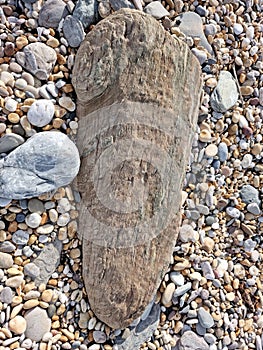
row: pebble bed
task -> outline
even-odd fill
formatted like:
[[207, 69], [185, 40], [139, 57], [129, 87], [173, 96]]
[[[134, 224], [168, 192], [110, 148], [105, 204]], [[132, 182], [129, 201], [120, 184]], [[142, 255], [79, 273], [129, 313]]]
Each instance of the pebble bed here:
[[[78, 121], [75, 114], [76, 102], [70, 79], [76, 51], [84, 37], [94, 24], [120, 7], [135, 6], [154, 16], [172, 36], [179, 37], [187, 43], [201, 64], [204, 84], [197, 131], [194, 140], [183, 193], [182, 220], [178, 242], [171, 258], [171, 265], [161, 284], [157, 296], [161, 306], [160, 322], [152, 337], [141, 345], [141, 349], [160, 350], [186, 349], [185, 336], [192, 341], [192, 349], [223, 350], [263, 350], [263, 276], [262, 267], [263, 253], [262, 244], [263, 222], [262, 206], [263, 164], [263, 60], [263, 0], [226, 1], [214, 0], [193, 1], [171, 0], [156, 2], [134, 0], [134, 5], [128, 1], [101, 0], [94, 9], [83, 12], [83, 1], [62, 0], [32, 1], [0, 0], [0, 152], [2, 157], [36, 133], [56, 129], [66, 134], [74, 141], [78, 127]], [[77, 210], [78, 194], [70, 186], [58, 189], [55, 193], [28, 200], [0, 201], [0, 349], [41, 349], [117, 350], [116, 337], [128, 338], [130, 330], [114, 330], [97, 320], [89, 306], [81, 276], [81, 249], [77, 234]], [[48, 256], [52, 265], [44, 280], [38, 279], [43, 263]]]

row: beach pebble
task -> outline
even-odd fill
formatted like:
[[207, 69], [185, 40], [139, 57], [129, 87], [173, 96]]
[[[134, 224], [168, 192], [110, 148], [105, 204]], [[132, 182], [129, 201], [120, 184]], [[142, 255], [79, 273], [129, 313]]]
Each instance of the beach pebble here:
[[185, 279], [183, 275], [180, 273], [176, 271], [174, 271], [170, 273], [170, 278], [173, 283], [177, 286], [181, 286], [185, 283]]
[[32, 262], [33, 263], [29, 263], [24, 266], [24, 274], [27, 276], [32, 277], [30, 278], [34, 279], [39, 276], [40, 272], [40, 270], [38, 266]]
[[77, 18], [73, 16], [69, 15], [65, 19], [63, 23], [63, 29], [64, 37], [66, 38], [69, 45], [70, 46], [74, 48], [79, 47], [79, 46], [84, 39], [85, 35], [85, 33], [81, 21]]
[[41, 42], [36, 42], [28, 45], [21, 51], [16, 52], [16, 59], [19, 64], [39, 79], [42, 80], [47, 80], [52, 70], [57, 59], [56, 51], [52, 48]]
[[24, 139], [23, 137], [14, 133], [9, 133], [11, 134], [7, 134], [0, 138], [0, 153], [6, 153], [11, 151], [18, 147], [19, 145], [23, 144], [25, 140]]
[[24, 317], [27, 323], [25, 334], [26, 336], [27, 337], [34, 341], [40, 341], [45, 333], [49, 332], [51, 327], [51, 320], [49, 319], [47, 314], [45, 310], [40, 308], [41, 307], [36, 307], [32, 309], [28, 311], [27, 311]]
[[37, 228], [40, 224], [42, 219], [40, 215], [37, 213], [33, 213], [28, 215], [27, 215], [25, 219], [26, 224], [30, 227], [33, 228]]
[[[6, 198], [21, 199], [33, 197], [52, 191], [62, 186], [70, 183], [78, 173], [80, 161], [78, 151], [74, 143], [65, 135], [59, 132], [50, 131], [39, 133], [33, 136], [4, 159], [4, 165], [0, 170], [0, 188], [2, 196]], [[19, 164], [19, 169], [16, 165]]]
[[38, 127], [42, 127], [48, 124], [52, 120], [55, 110], [54, 105], [50, 100], [40, 99], [36, 101], [35, 101], [30, 107], [28, 111], [27, 116], [28, 119], [31, 124]]
[[230, 217], [235, 218], [239, 218], [240, 214], [240, 210], [234, 207], [227, 207], [226, 210], [226, 212]]
[[198, 235], [196, 231], [195, 231], [191, 225], [184, 224], [179, 230], [179, 237], [182, 242], [194, 242], [198, 239]]
[[202, 337], [198, 336], [195, 332], [188, 330], [181, 335], [177, 343], [178, 350], [209, 350], [209, 346]]
[[46, 1], [45, 1], [39, 12], [39, 16], [38, 20], [39, 26], [49, 28], [51, 27], [55, 29], [58, 28], [60, 22], [62, 18], [66, 17], [69, 12], [68, 12], [66, 4], [63, 0], [48, 0]]
[[8, 325], [10, 330], [15, 334], [22, 334], [24, 333], [26, 329], [27, 323], [24, 317], [17, 315], [17, 316], [10, 320]]
[[261, 210], [258, 205], [257, 203], [251, 203], [247, 205], [247, 208], [248, 212], [252, 213], [254, 215], [259, 215], [261, 214]]
[[192, 283], [191, 282], [187, 282], [187, 283], [181, 286], [178, 286], [175, 291], [173, 295], [176, 297], [182, 296], [183, 295], [188, 291], [191, 289], [192, 285]]
[[17, 108], [17, 101], [12, 98], [7, 98], [5, 101], [5, 109], [10, 112], [15, 112]]
[[4, 287], [0, 293], [0, 301], [3, 303], [10, 304], [12, 301], [13, 296], [12, 289], [9, 287]]
[[106, 339], [106, 334], [104, 332], [95, 330], [93, 333], [93, 337], [95, 342], [99, 344], [105, 343]]
[[219, 75], [218, 83], [211, 96], [210, 100], [212, 109], [217, 112], [221, 112], [223, 113], [232, 108], [236, 103], [239, 97], [236, 83], [233, 77], [230, 72], [226, 71], [221, 71]]
[[221, 142], [218, 146], [218, 156], [220, 161], [223, 162], [227, 160], [228, 156], [228, 148], [226, 144], [227, 143]]
[[169, 16], [169, 13], [163, 6], [159, 1], [154, 1], [145, 6], [144, 11], [148, 14], [152, 16], [157, 19], [160, 19], [166, 16]]
[[8, 286], [12, 288], [16, 288], [21, 287], [19, 286], [23, 283], [24, 279], [24, 275], [21, 274], [21, 275], [14, 276], [7, 279], [5, 283], [7, 287]]
[[202, 307], [201, 306], [198, 310], [198, 319], [202, 327], [206, 328], [210, 328], [213, 327], [214, 323], [214, 321], [212, 317], [208, 311], [207, 311]]
[[180, 14], [176, 19], [178, 21], [179, 25], [179, 29], [187, 36], [200, 39], [200, 46], [203, 46], [209, 53], [213, 55], [213, 51], [211, 46], [208, 42], [206, 37], [205, 34], [204, 36], [202, 19], [197, 13], [193, 12], [185, 12]]
[[208, 57], [207, 56], [206, 52], [202, 50], [196, 48], [192, 48], [191, 51], [197, 58], [201, 66], [205, 61], [206, 61]]
[[217, 145], [213, 144], [211, 144], [207, 146], [205, 150], [205, 154], [209, 157], [215, 157], [213, 156], [217, 155], [218, 151], [218, 149]]
[[162, 300], [163, 305], [168, 307], [171, 306], [171, 303], [174, 291], [175, 291], [175, 284], [172, 282], [167, 285], [164, 292], [162, 296]]
[[76, 107], [75, 104], [70, 97], [66, 96], [63, 96], [59, 98], [59, 105], [64, 108], [71, 112], [75, 110]]
[[260, 205], [259, 195], [259, 191], [254, 187], [250, 185], [243, 185], [240, 191], [240, 195], [243, 202], [247, 204], [254, 203]]
[[98, 17], [98, 1], [96, 0], [88, 0], [90, 1], [82, 0], [77, 0], [73, 13], [73, 16], [80, 20], [82, 24], [84, 29], [88, 28], [89, 26], [97, 21]]
[[29, 239], [29, 233], [25, 231], [21, 230], [18, 230], [14, 233], [13, 233], [12, 237], [12, 241], [16, 244], [21, 245], [26, 245]]
[[234, 23], [233, 28], [234, 32], [236, 35], [240, 35], [243, 31], [243, 26], [239, 23]]

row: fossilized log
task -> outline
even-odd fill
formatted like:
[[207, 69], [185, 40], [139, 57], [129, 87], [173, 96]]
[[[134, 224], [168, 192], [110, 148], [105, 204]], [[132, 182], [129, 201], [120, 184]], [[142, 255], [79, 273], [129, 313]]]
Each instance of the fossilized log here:
[[78, 103], [79, 130], [77, 143], [81, 157], [82, 164], [77, 180], [82, 197], [79, 218], [79, 231], [82, 239], [83, 259], [83, 275], [90, 304], [98, 318], [113, 328], [124, 328], [140, 315], [146, 306], [152, 299], [169, 264], [172, 251], [176, 241], [180, 220], [181, 191], [186, 167], [190, 152], [192, 138], [196, 125], [201, 87], [201, 76], [199, 63], [184, 43], [170, 36], [155, 19], [138, 11], [126, 9], [119, 11], [97, 24], [81, 45], [77, 53], [73, 73], [73, 84], [77, 93]]

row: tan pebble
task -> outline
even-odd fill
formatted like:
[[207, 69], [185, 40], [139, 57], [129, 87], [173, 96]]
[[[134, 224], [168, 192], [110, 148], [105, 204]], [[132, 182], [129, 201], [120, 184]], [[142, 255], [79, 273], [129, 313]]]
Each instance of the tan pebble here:
[[41, 298], [43, 301], [48, 303], [51, 302], [53, 295], [53, 291], [51, 289], [47, 289], [43, 291], [41, 297]]
[[245, 332], [249, 331], [253, 331], [253, 322], [254, 322], [253, 318], [249, 319], [246, 319], [245, 322], [244, 327], [243, 327]]
[[66, 329], [61, 329], [62, 333], [70, 340], [74, 340], [75, 338], [74, 333], [71, 332]]
[[23, 307], [23, 304], [18, 304], [20, 305], [15, 305], [17, 306], [13, 307], [10, 317], [12, 319], [19, 314]]
[[218, 120], [215, 126], [215, 127], [218, 132], [222, 132], [224, 129], [224, 124], [223, 120], [219, 119], [221, 120]]
[[20, 345], [18, 341], [17, 341], [13, 342], [13, 343], [9, 345], [9, 349], [11, 350], [19, 348], [19, 344]]
[[234, 301], [235, 297], [235, 293], [234, 292], [230, 292], [225, 295], [225, 296], [227, 300], [231, 302], [232, 301]]
[[175, 284], [171, 282], [171, 283], [168, 284], [162, 296], [162, 297], [161, 301], [164, 306], [168, 307], [172, 305], [172, 300], [173, 294], [175, 290]]
[[209, 130], [203, 129], [202, 131], [201, 129], [199, 136], [199, 140], [202, 142], [211, 142], [211, 134]]
[[217, 83], [217, 80], [215, 78], [211, 77], [212, 78], [207, 79], [205, 83], [205, 85], [212, 88], [216, 87]]
[[48, 282], [49, 285], [53, 286], [57, 286], [58, 282], [56, 279], [50, 279]]
[[174, 327], [174, 330], [175, 334], [178, 334], [182, 329], [184, 325], [181, 321], [177, 321]]
[[39, 345], [39, 350], [47, 350], [48, 348], [48, 344], [47, 344], [43, 342], [42, 341]]
[[191, 267], [191, 263], [185, 259], [183, 262], [181, 262], [174, 264], [173, 269], [175, 271], [181, 271], [187, 268], [190, 268]]
[[[30, 291], [35, 289], [35, 283], [33, 282], [29, 282], [31, 283], [27, 283], [24, 287], [23, 291], [24, 293], [28, 293]], [[29, 261], [25, 263], [25, 264], [31, 261], [29, 259]]]
[[73, 280], [70, 284], [70, 288], [73, 290], [74, 290], [78, 289], [79, 286], [77, 282]]
[[81, 254], [80, 249], [76, 248], [72, 249], [70, 252], [70, 256], [72, 259], [76, 259], [76, 258], [80, 257]]
[[59, 40], [55, 39], [57, 38], [51, 37], [47, 40], [46, 44], [51, 47], [53, 48], [57, 48], [58, 47], [60, 43]]
[[7, 236], [6, 231], [2, 230], [0, 230], [0, 242], [4, 242], [5, 241]]
[[59, 53], [57, 53], [57, 60], [58, 64], [62, 65], [66, 64], [67, 60], [64, 56]]
[[201, 281], [202, 277], [202, 275], [198, 272], [194, 272], [190, 274], [189, 273], [189, 277], [192, 281], [193, 280]]
[[217, 154], [218, 150], [218, 148], [215, 144], [211, 144], [207, 146], [205, 150], [205, 154], [209, 157], [213, 157]]
[[251, 86], [242, 86], [240, 87], [240, 91], [242, 95], [243, 96], [248, 96], [252, 94], [254, 90]]
[[70, 97], [66, 96], [63, 96], [59, 98], [59, 105], [64, 108], [71, 112], [75, 110], [76, 107], [75, 104]]
[[20, 287], [24, 280], [23, 277], [25, 276], [21, 275], [17, 275], [19, 276], [14, 276], [7, 279], [6, 282], [6, 286], [13, 287], [11, 288], [16, 288]]
[[258, 143], [254, 145], [251, 152], [253, 155], [257, 155], [261, 154], [263, 147], [263, 145], [262, 145]]
[[22, 299], [23, 300], [21, 296], [14, 296], [12, 300], [12, 305], [13, 307], [22, 303]]
[[61, 315], [65, 312], [66, 308], [67, 307], [63, 304], [61, 304], [57, 310], [57, 315]]
[[9, 96], [9, 93], [6, 87], [4, 87], [0, 86], [0, 96], [5, 97]]
[[207, 251], [209, 253], [211, 253], [212, 252], [214, 248], [215, 242], [212, 238], [208, 237], [205, 237], [203, 243], [202, 248], [203, 246], [203, 249]]
[[25, 332], [27, 323], [26, 324], [26, 320], [23, 317], [18, 315], [9, 321], [9, 328], [13, 333], [18, 334], [23, 334]]
[[20, 275], [23, 273], [18, 269], [13, 267], [8, 269], [7, 268], [7, 273], [12, 276]]
[[32, 299], [27, 301], [26, 301], [23, 306], [24, 309], [30, 309], [34, 307], [39, 305], [39, 301], [36, 299]]
[[20, 118], [18, 114], [16, 113], [9, 113], [8, 118], [8, 119], [10, 122], [15, 124], [19, 122], [20, 120]]
[[42, 301], [40, 301], [39, 304], [40, 307], [45, 309], [49, 307], [50, 304], [46, 302]]
[[10, 330], [4, 327], [2, 328], [1, 329], [1, 330], [7, 338], [12, 338], [12, 334]]
[[29, 43], [28, 42], [28, 41], [26, 37], [25, 36], [21, 36], [17, 38], [16, 39], [16, 45], [19, 50], [20, 50]]
[[73, 84], [66, 84], [62, 87], [62, 91], [68, 94], [69, 93], [74, 91], [74, 89], [72, 85]]
[[52, 328], [54, 329], [58, 329], [60, 327], [60, 323], [59, 320], [55, 320], [57, 321], [52, 322]]
[[53, 118], [52, 125], [55, 129], [59, 129], [64, 123], [64, 120], [59, 118], [55, 118], [54, 120]]

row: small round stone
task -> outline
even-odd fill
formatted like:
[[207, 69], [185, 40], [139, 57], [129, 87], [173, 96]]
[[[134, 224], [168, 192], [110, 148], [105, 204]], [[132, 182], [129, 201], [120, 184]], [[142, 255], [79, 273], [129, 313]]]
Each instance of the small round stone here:
[[19, 315], [9, 321], [9, 328], [13, 333], [18, 334], [23, 334], [25, 332], [27, 324], [26, 320], [21, 316]]
[[40, 224], [42, 219], [40, 215], [37, 213], [33, 213], [26, 216], [26, 220], [25, 220], [27, 225], [32, 228], [36, 228], [39, 227]]
[[20, 118], [18, 114], [13, 112], [11, 113], [9, 113], [8, 118], [9, 121], [14, 124], [18, 123], [20, 120]]
[[71, 112], [75, 110], [76, 107], [75, 104], [70, 97], [66, 96], [63, 96], [59, 98], [59, 105], [64, 108]]
[[218, 152], [218, 148], [215, 144], [211, 144], [207, 146], [205, 150], [205, 154], [209, 157], [214, 157]]
[[30, 106], [27, 116], [29, 121], [32, 125], [39, 127], [42, 127], [48, 124], [52, 119], [54, 115], [55, 110], [54, 105], [50, 100], [41, 99], [36, 101]]
[[9, 99], [6, 99], [5, 104], [5, 109], [10, 112], [15, 112], [17, 108], [17, 101], [11, 98], [7, 98]]

